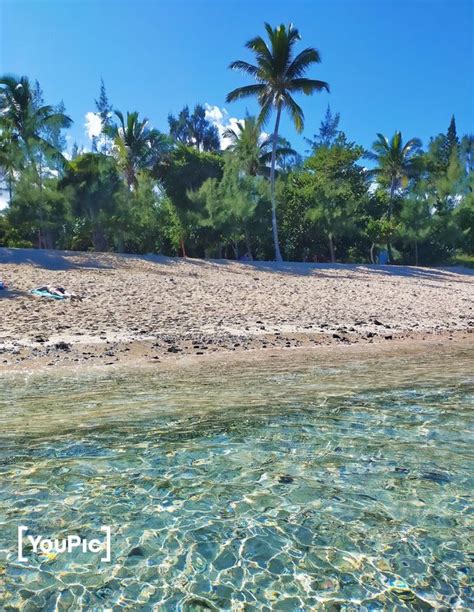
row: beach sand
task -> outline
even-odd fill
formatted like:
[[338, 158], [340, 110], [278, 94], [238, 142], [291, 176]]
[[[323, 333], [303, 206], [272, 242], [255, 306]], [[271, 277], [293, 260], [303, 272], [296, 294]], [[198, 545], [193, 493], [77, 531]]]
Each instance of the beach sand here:
[[[85, 253], [2, 248], [0, 252], [0, 277], [10, 289], [0, 292], [0, 371], [39, 367], [163, 363], [192, 357], [201, 360], [212, 354], [223, 358], [230, 353], [254, 355], [281, 349], [325, 349], [344, 350], [355, 345], [359, 348], [383, 344], [391, 348], [409, 343], [426, 343], [426, 347], [451, 341], [472, 342], [474, 327], [474, 273], [465, 268], [430, 268], [395, 266], [253, 262], [242, 263], [224, 260], [177, 259], [158, 256], [136, 256], [105, 253]], [[60, 285], [83, 299], [58, 301], [32, 296], [29, 290], [42, 285]]]

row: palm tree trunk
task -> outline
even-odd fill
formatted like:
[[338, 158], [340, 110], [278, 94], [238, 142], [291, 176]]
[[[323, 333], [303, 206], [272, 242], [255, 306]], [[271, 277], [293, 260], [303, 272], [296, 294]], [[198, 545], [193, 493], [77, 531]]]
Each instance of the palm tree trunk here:
[[13, 172], [9, 171], [8, 176], [8, 182], [9, 200], [9, 204], [10, 206], [12, 202], [13, 184], [13, 180], [12, 173]]
[[372, 264], [375, 264], [375, 259], [374, 254], [375, 244], [376, 243], [372, 242], [370, 250], [370, 259]]
[[276, 214], [275, 176], [276, 152], [279, 127], [281, 115], [281, 106], [278, 106], [277, 113], [273, 135], [272, 150], [271, 160], [270, 179], [272, 214], [272, 228], [276, 262], [277, 261], [282, 261], [282, 258], [280, 250], [278, 235], [278, 230]]
[[418, 266], [418, 242], [416, 238], [415, 241], [415, 266]]
[[[390, 191], [389, 205], [388, 216], [388, 220], [390, 223], [393, 213], [393, 196], [394, 196], [396, 180], [395, 177], [392, 177]], [[391, 239], [389, 238], [387, 242], [387, 247], [389, 263], [392, 263], [392, 250]]]
[[239, 261], [239, 253], [238, 242], [234, 241], [232, 241], [231, 244], [234, 252], [235, 260]]
[[247, 229], [245, 229], [245, 239], [247, 251], [247, 253], [251, 261], [253, 261], [253, 259], [250, 241], [250, 237]]
[[44, 216], [42, 208], [42, 194], [43, 188], [42, 173], [41, 158], [40, 156], [39, 168], [33, 156], [29, 152], [29, 157], [38, 180], [38, 185], [40, 194], [39, 211], [39, 220], [38, 243], [38, 248], [40, 249], [47, 248], [46, 242], [46, 238], [44, 230]]
[[185, 247], [184, 240], [182, 237], [180, 240], [180, 244], [182, 253], [182, 257], [186, 258], [187, 257]]
[[393, 198], [395, 190], [395, 181], [396, 181], [395, 177], [392, 177], [390, 191], [389, 205], [388, 216], [388, 220], [390, 221], [392, 217], [393, 213]]
[[328, 236], [329, 245], [331, 260], [332, 263], [335, 263], [335, 252], [333, 240], [333, 236], [334, 235], [330, 234]]

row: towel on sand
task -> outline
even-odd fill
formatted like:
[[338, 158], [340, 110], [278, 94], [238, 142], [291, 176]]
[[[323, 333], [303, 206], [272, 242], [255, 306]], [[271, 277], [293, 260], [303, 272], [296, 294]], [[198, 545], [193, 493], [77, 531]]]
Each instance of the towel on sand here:
[[31, 290], [31, 294], [36, 296], [49, 298], [51, 299], [62, 300], [67, 298], [74, 299], [82, 299], [74, 293], [69, 292], [64, 289], [65, 288], [53, 286], [42, 286]]
[[31, 290], [31, 294], [36, 296], [49, 298], [58, 300], [62, 300], [66, 298], [66, 296], [54, 293], [52, 293], [48, 290], [44, 288], [37, 288], [39, 289], [35, 289]]

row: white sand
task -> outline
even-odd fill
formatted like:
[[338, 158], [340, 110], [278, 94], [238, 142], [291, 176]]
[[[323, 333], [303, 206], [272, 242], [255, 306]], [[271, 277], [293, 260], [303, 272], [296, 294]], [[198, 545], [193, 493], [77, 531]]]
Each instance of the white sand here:
[[[26, 249], [0, 249], [0, 277], [9, 285], [10, 291], [0, 291], [0, 363], [5, 367], [36, 359], [80, 361], [98, 358], [115, 361], [131, 351], [134, 358], [143, 355], [159, 358], [170, 353], [197, 354], [207, 351], [304, 346], [332, 343], [340, 344], [420, 337], [429, 334], [466, 334], [474, 329], [474, 273], [468, 269], [354, 265], [216, 261], [53, 251]], [[59, 285], [84, 297], [82, 301], [55, 301], [32, 296], [28, 291], [40, 285]], [[55, 349], [54, 345], [61, 341], [70, 344], [70, 350]]]

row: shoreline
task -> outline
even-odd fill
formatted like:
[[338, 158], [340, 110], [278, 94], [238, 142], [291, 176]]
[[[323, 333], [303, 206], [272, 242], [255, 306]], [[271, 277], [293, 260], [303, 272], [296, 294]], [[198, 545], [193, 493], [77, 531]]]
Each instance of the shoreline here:
[[[434, 350], [447, 354], [452, 350], [472, 350], [474, 358], [474, 337], [470, 331], [464, 332], [404, 336], [385, 341], [381, 338], [362, 341], [355, 339], [349, 342], [331, 341], [315, 343], [310, 340], [297, 346], [264, 348], [258, 347], [229, 350], [218, 348], [198, 355], [192, 352], [168, 353], [150, 356], [150, 344], [136, 341], [121, 345], [115, 360], [105, 360], [100, 352], [95, 356], [84, 360], [75, 361], [74, 354], [65, 356], [56, 351], [53, 357], [27, 357], [16, 363], [0, 365], [0, 376], [40, 374], [77, 375], [93, 372], [116, 372], [140, 370], [153, 371], [164, 371], [184, 369], [192, 367], [236, 366], [240, 363], [260, 363], [274, 360], [280, 362], [320, 360], [326, 358], [333, 360], [339, 357], [343, 360], [360, 360], [390, 357], [398, 358], [403, 356], [412, 357]], [[93, 349], [90, 345], [84, 345], [80, 350]]]

